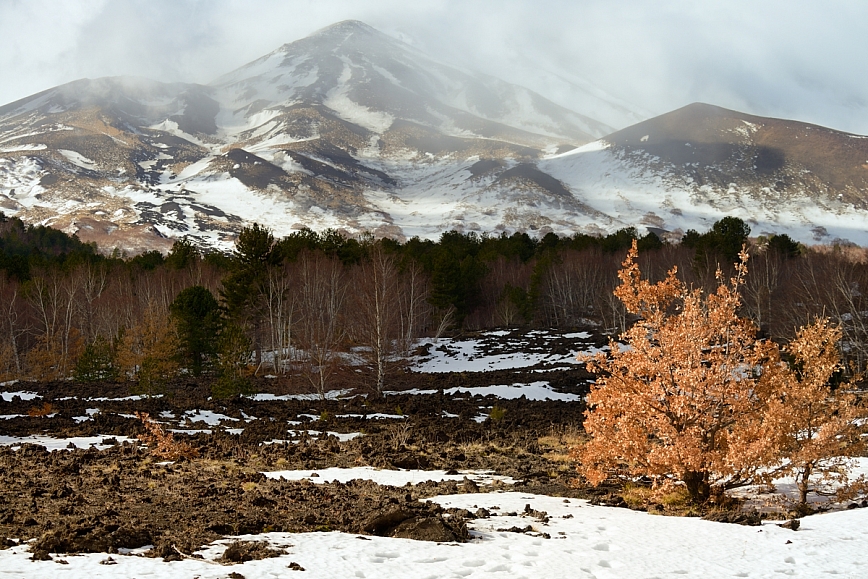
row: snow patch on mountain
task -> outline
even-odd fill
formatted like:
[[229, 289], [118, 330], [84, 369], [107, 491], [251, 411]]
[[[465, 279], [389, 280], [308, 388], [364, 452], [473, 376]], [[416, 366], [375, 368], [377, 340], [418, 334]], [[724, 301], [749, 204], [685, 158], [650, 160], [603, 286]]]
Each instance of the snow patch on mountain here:
[[630, 157], [617, 150], [603, 139], [560, 155], [556, 155], [539, 162], [538, 167], [566, 185], [576, 197], [610, 215], [615, 223], [671, 232], [676, 240], [688, 229], [704, 231], [723, 217], [736, 214], [750, 224], [753, 235], [785, 234], [804, 242], [848, 241], [868, 246], [868, 211], [841, 203], [819, 202], [798, 191], [790, 191], [786, 202], [778, 201], [772, 191], [755, 189], [731, 183], [725, 190], [707, 184], [699, 185], [683, 175], [659, 166], [653, 156]]

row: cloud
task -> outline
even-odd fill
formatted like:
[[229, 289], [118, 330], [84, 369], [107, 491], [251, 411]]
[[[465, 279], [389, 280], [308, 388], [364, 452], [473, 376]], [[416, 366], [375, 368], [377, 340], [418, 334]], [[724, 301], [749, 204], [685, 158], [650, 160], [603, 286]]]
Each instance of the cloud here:
[[260, 0], [69, 0], [62, 2], [39, 0], [7, 0], [0, 4], [0, 102], [8, 102], [77, 78], [122, 75], [145, 76], [165, 81], [207, 82], [274, 49], [339, 20], [359, 19], [440, 59], [532, 87], [566, 106], [583, 106], [578, 92], [599, 94], [646, 114], [659, 114], [697, 100], [756, 114], [791, 118], [868, 134], [868, 75], [861, 74], [868, 49], [868, 5], [860, 1], [833, 0], [792, 2], [752, 0], [707, 1], [513, 0], [438, 1]]

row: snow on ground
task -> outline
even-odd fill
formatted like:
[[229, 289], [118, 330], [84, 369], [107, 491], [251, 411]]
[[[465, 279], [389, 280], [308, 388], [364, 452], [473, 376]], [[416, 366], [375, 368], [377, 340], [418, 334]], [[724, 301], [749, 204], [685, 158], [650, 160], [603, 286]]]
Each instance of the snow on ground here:
[[92, 420], [94, 415], [99, 414], [100, 410], [96, 408], [89, 408], [85, 410], [85, 415], [79, 416], [74, 416], [73, 419], [76, 423], [80, 423]]
[[[108, 435], [103, 435], [59, 438], [50, 436], [38, 435], [32, 435], [24, 437], [8, 436], [4, 436], [0, 435], [0, 445], [5, 446], [11, 446], [15, 451], [24, 444], [33, 444], [45, 447], [48, 451], [59, 450], [67, 450], [71, 449], [71, 445], [75, 447], [85, 449], [94, 447], [98, 450], [104, 450], [116, 444], [121, 444], [126, 441], [132, 441], [136, 440], [124, 436]], [[106, 442], [109, 440], [118, 442]]]
[[407, 416], [398, 414], [376, 413], [371, 413], [369, 414], [337, 414], [335, 418], [349, 418], [372, 419], [376, 420], [389, 419], [403, 420]]
[[22, 400], [26, 401], [41, 397], [40, 395], [34, 392], [20, 391], [18, 392], [4, 392], [0, 393], [0, 398], [7, 402], [11, 402], [14, 397], [17, 396]]
[[[799, 494], [797, 485], [793, 476], [773, 478], [771, 487], [755, 486], [749, 486], [730, 491], [732, 495], [741, 498], [747, 499], [747, 503], [762, 511], [763, 506], [797, 501]], [[822, 495], [812, 491], [808, 495], [808, 502], [819, 508], [835, 507], [835, 494], [840, 485], [836, 480], [823, 481], [821, 475], [813, 474], [810, 480], [812, 489], [821, 489]], [[864, 457], [847, 458], [844, 467], [851, 483], [862, 477], [868, 478], [868, 458]]]
[[[334, 436], [341, 442], [345, 442], [363, 435], [359, 432], [342, 433], [331, 431], [324, 432], [315, 430], [288, 430], [289, 439], [275, 439], [261, 443], [266, 445], [277, 444], [295, 444], [299, 442], [303, 432], [308, 436], [314, 438], [326, 438], [329, 436]], [[227, 429], [229, 431], [234, 429]]]
[[[227, 566], [215, 563], [232, 539], [219, 540], [197, 553], [204, 558], [170, 562], [133, 555], [109, 554], [54, 555], [54, 561], [31, 561], [25, 545], [0, 551], [0, 575], [11, 577], [68, 577], [72, 579], [128, 578], [146, 577], [223, 579], [233, 572], [250, 579], [300, 576], [306, 579], [395, 578], [480, 578], [539, 579], [567, 577], [581, 579], [649, 578], [684, 577], [709, 579], [738, 577], [763, 578], [786, 576], [813, 578], [837, 576], [855, 579], [868, 576], [868, 560], [864, 557], [868, 536], [868, 508], [804, 517], [797, 533], [768, 523], [759, 528], [711, 522], [693, 518], [662, 517], [624, 509], [591, 505], [584, 501], [512, 492], [440, 496], [432, 499], [445, 507], [489, 510], [494, 516], [470, 522], [473, 539], [466, 544], [446, 544], [378, 537], [358, 539], [358, 535], [336, 532], [304, 533], [273, 533], [237, 537], [242, 540], [265, 541], [288, 552], [280, 557]], [[526, 505], [549, 516], [547, 524], [532, 516], [522, 516]], [[502, 529], [531, 525], [530, 533], [507, 532]], [[306, 571], [291, 571], [287, 567], [293, 561]]]
[[[613, 220], [606, 230], [642, 224], [650, 216], [660, 220], [657, 226], [669, 231], [695, 229], [700, 231], [708, 229], [716, 221], [735, 212], [750, 224], [754, 235], [786, 234], [803, 243], [831, 242], [837, 238], [845, 239], [864, 246], [868, 241], [865, 210], [841, 203], [816, 201], [797, 191], [790, 192], [791, 198], [783, 205], [769, 189], [759, 193], [750, 188], [731, 185], [727, 190], [707, 184], [698, 186], [689, 179], [648, 168], [643, 162], [636, 164], [624, 159], [603, 139], [538, 162], [538, 168], [563, 183], [577, 199], [604, 213]], [[829, 233], [821, 238], [817, 236], [818, 227]], [[644, 162], [654, 161], [650, 156]]]
[[[468, 394], [472, 396], [478, 395], [484, 397], [489, 395], [502, 399], [517, 399], [523, 396], [528, 400], [538, 401], [545, 400], [576, 401], [582, 399], [579, 395], [557, 392], [552, 389], [547, 381], [537, 381], [529, 383], [516, 383], [509, 385], [493, 385], [477, 387], [455, 387], [444, 390], [444, 394], [452, 396], [459, 394]], [[428, 389], [414, 389], [399, 391], [384, 391], [383, 395], [430, 395], [437, 394], [438, 390]]]
[[44, 144], [31, 144], [26, 144], [15, 145], [10, 147], [0, 148], [0, 153], [20, 152], [27, 151], [33, 151], [44, 150], [48, 147]]
[[[280, 395], [276, 395], [268, 393], [257, 393], [248, 397], [255, 401], [297, 400], [321, 400], [323, 397], [316, 393], [304, 394]], [[334, 400], [349, 395], [353, 390], [349, 389], [327, 391], [324, 395], [325, 400]]]
[[[512, 337], [503, 331], [487, 332], [476, 338], [463, 339], [441, 338], [427, 338], [420, 340], [417, 345], [428, 348], [428, 354], [416, 358], [410, 369], [419, 372], [478, 372], [529, 367], [539, 364], [578, 364], [576, 357], [580, 354], [592, 354], [599, 351], [589, 343], [590, 334], [586, 332], [579, 332], [563, 335], [545, 330], [541, 330]], [[565, 354], [552, 353], [552, 344], [556, 339], [565, 339], [575, 340], [574, 349]], [[528, 342], [531, 337], [534, 341], [533, 346]]]
[[528, 400], [534, 400], [539, 401], [544, 400], [577, 401], [581, 400], [581, 396], [573, 394], [554, 392], [546, 381], [538, 381], [527, 384], [495, 385], [480, 387], [454, 387], [443, 392], [450, 395], [458, 393], [467, 393], [471, 395], [487, 396], [491, 395], [503, 399], [517, 399], [523, 396]]
[[364, 467], [344, 468], [333, 467], [324, 469], [304, 470], [291, 470], [267, 472], [263, 473], [267, 478], [293, 480], [307, 480], [319, 484], [336, 481], [343, 483], [358, 479], [365, 480], [370, 480], [382, 485], [401, 486], [408, 484], [413, 485], [429, 481], [438, 482], [451, 480], [456, 481], [462, 481], [466, 478], [482, 484], [491, 484], [496, 480], [513, 485], [516, 481], [510, 477], [494, 475], [489, 471], [477, 471], [471, 470], [461, 471], [457, 474], [449, 474], [442, 470], [399, 470], [377, 469], [373, 467], [365, 466]]
[[190, 411], [186, 411], [183, 418], [192, 423], [199, 422], [203, 422], [212, 426], [217, 426], [223, 421], [232, 421], [237, 422], [241, 419], [231, 417], [221, 414], [206, 410], [192, 410]]
[[[83, 399], [87, 401], [98, 402], [110, 401], [112, 402], [131, 401], [138, 401], [143, 400], [148, 398], [148, 396], [142, 395], [132, 395], [128, 396], [115, 398], [104, 397], [88, 398]], [[151, 398], [161, 398], [164, 396], [161, 394], [151, 396]]]
[[97, 170], [98, 168], [95, 162], [92, 160], [75, 151], [62, 149], [58, 149], [58, 152], [62, 154], [69, 162], [81, 168], [89, 170]]

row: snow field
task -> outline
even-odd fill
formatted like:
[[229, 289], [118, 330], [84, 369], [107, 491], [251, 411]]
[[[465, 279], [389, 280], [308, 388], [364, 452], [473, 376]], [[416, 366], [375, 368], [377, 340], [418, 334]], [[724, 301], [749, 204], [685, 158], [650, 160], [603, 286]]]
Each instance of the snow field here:
[[[54, 561], [31, 561], [24, 545], [0, 551], [0, 574], [11, 577], [128, 578], [149, 577], [223, 579], [232, 572], [254, 579], [296, 576], [287, 567], [293, 561], [306, 570], [298, 575], [307, 579], [401, 578], [414, 579], [454, 578], [529, 579], [570, 577], [591, 579], [692, 577], [706, 579], [740, 577], [767, 578], [786, 576], [809, 578], [838, 576], [856, 579], [868, 576], [868, 563], [863, 556], [868, 539], [868, 508], [802, 518], [802, 526], [796, 533], [766, 522], [761, 528], [710, 522], [692, 518], [665, 517], [611, 507], [593, 506], [584, 501], [512, 492], [438, 496], [432, 500], [448, 508], [488, 509], [494, 516], [469, 523], [473, 539], [465, 544], [443, 544], [341, 533], [274, 533], [237, 537], [242, 540], [267, 541], [272, 547], [287, 549], [282, 556], [225, 567], [215, 562], [233, 539], [220, 539], [198, 553], [203, 559], [192, 558], [170, 563], [133, 555], [111, 555], [114, 564], [106, 564], [109, 554], [54, 555]], [[548, 521], [524, 513], [526, 507], [547, 513]], [[532, 526], [531, 533], [508, 532], [501, 529]]]

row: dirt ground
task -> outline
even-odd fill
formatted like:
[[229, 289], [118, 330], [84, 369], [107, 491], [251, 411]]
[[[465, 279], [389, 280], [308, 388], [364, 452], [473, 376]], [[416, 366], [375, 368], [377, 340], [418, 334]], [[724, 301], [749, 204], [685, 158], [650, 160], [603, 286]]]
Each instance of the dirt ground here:
[[[583, 498], [607, 494], [607, 489], [576, 488], [567, 448], [581, 436], [582, 402], [510, 400], [443, 394], [449, 388], [532, 382], [542, 376], [530, 369], [475, 373], [420, 374], [396, 369], [389, 379], [389, 390], [436, 389], [438, 394], [376, 396], [365, 385], [371, 378], [349, 368], [334, 386], [354, 389], [353, 396], [335, 400], [254, 400], [248, 397], [212, 400], [208, 380], [184, 380], [168, 386], [163, 397], [118, 400], [130, 396], [130, 383], [19, 383], [0, 390], [37, 392], [41, 399], [0, 401], [0, 415], [22, 415], [0, 421], [0, 435], [17, 436], [40, 434], [61, 437], [103, 435], [107, 450], [75, 449], [49, 452], [42, 446], [0, 447], [0, 538], [37, 539], [31, 549], [37, 557], [53, 552], [101, 552], [155, 545], [152, 554], [170, 559], [184, 556], [219, 537], [274, 531], [332, 530], [443, 541], [461, 541], [467, 538], [465, 521], [487, 513], [446, 512], [424, 499], [440, 494], [487, 491], [471, 482], [447, 482], [391, 487], [367, 481], [321, 484], [265, 478], [263, 471], [360, 466], [409, 469], [486, 470], [518, 480], [511, 490]], [[174, 441], [189, 444], [191, 456], [169, 462], [139, 441], [118, 442], [113, 437], [135, 438], [146, 431], [135, 412], [145, 412], [168, 428], [209, 429], [195, 434], [174, 433]], [[590, 376], [579, 366], [550, 372], [544, 376], [555, 391], [584, 394]], [[260, 379], [254, 384], [257, 391], [279, 395], [310, 391], [297, 379]], [[180, 418], [193, 411], [211, 411], [237, 420], [217, 426], [181, 423]], [[315, 437], [302, 432], [295, 442], [268, 443], [288, 438], [288, 429], [362, 434], [343, 443], [334, 436]], [[496, 420], [476, 421], [472, 418], [490, 413], [497, 406]], [[368, 417], [377, 413], [393, 416], [382, 420]], [[226, 432], [231, 427], [244, 428], [240, 433]], [[161, 417], [176, 417], [178, 425]]]

